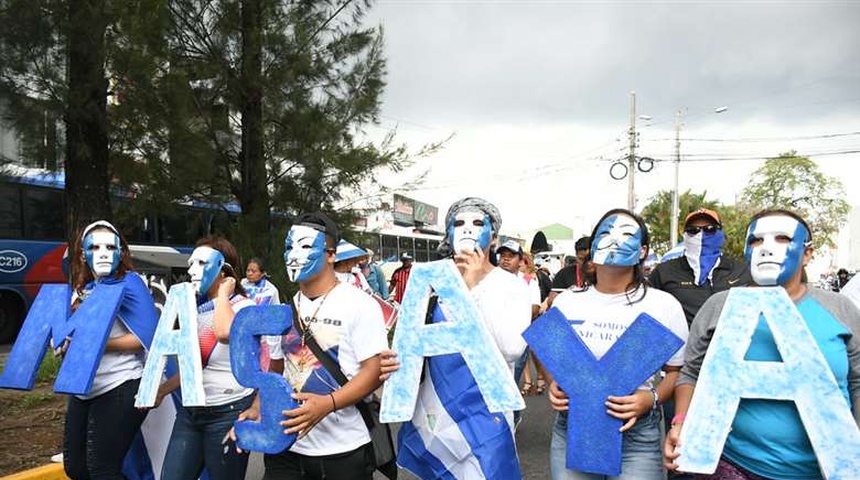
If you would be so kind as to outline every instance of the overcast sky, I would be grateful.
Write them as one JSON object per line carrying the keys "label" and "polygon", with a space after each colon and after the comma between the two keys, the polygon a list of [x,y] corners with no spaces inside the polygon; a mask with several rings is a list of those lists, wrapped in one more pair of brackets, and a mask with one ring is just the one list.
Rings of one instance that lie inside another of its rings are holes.
{"label": "overcast sky", "polygon": [[[414,147],[455,134],[441,152],[420,162],[416,170],[431,170],[423,188],[401,193],[438,206],[443,214],[452,200],[469,195],[485,196],[499,206],[505,221],[503,230],[520,232],[558,221],[582,233],[608,208],[626,205],[627,183],[609,178],[610,162],[627,154],[631,90],[636,90],[636,113],[652,117],[652,121],[637,119],[638,153],[660,159],[672,159],[675,111],[683,110],[681,190],[708,191],[711,197],[731,204],[761,160],[726,160],[731,158],[775,155],[792,148],[809,155],[860,149],[860,135],[807,139],[803,137],[860,131],[860,3],[811,1],[615,2],[535,1],[379,1],[371,11],[366,24],[384,26],[389,71],[380,127],[374,136],[396,127],[398,139]],[[860,206],[860,175],[849,175],[849,166],[858,164],[860,154],[813,156],[825,172],[843,180],[851,203]],[[637,211],[659,190],[673,188],[674,170],[669,162],[658,162],[653,171],[636,175]],[[777,137],[772,142],[735,140]],[[395,185],[406,176],[385,179]],[[729,109],[719,115],[712,109],[724,106]]]}

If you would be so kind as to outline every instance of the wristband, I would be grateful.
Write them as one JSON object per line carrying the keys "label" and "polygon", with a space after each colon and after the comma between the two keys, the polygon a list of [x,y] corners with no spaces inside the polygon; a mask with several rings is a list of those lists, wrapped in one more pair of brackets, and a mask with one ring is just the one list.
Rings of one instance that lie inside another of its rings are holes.
{"label": "wristband", "polygon": [[682,413],[677,413],[672,419],[670,423],[673,426],[679,423],[683,423],[686,417],[686,415]]}
{"label": "wristband", "polygon": [[653,387],[649,389],[653,397],[653,399],[652,410],[656,410],[658,405],[659,405],[659,395],[657,390]]}
{"label": "wristband", "polygon": [[333,407],[332,412],[333,412],[337,411],[337,407],[336,404],[335,399],[332,392],[330,392],[329,395],[331,399]]}

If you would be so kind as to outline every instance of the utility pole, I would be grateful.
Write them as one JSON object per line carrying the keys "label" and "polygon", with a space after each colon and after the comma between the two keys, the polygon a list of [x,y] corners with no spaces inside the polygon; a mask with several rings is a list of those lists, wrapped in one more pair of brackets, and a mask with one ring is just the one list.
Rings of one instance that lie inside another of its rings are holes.
{"label": "utility pole", "polygon": [[628,209],[633,213],[635,206],[634,174],[635,172],[635,159],[636,137],[635,126],[636,118],[635,91],[630,91],[630,116],[629,139],[628,176]]}
{"label": "utility pole", "polygon": [[679,200],[679,177],[680,155],[680,133],[682,122],[682,109],[679,108],[676,113],[675,130],[674,182],[670,228],[670,249],[676,246],[678,239]]}

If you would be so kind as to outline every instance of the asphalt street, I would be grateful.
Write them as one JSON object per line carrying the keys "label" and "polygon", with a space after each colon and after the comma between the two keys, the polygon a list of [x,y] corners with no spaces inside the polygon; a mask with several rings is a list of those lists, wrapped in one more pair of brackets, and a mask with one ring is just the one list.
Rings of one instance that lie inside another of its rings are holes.
{"label": "asphalt street", "polygon": [[[550,407],[545,392],[544,395],[525,397],[527,407],[523,415],[523,419],[518,428],[516,434],[517,445],[523,479],[528,480],[545,480],[549,478],[549,449],[551,428],[556,414]],[[254,454],[251,459],[245,480],[260,480],[264,473],[262,461],[260,455]],[[417,478],[401,470],[398,480],[413,480]],[[377,472],[373,480],[385,480],[385,477]]]}

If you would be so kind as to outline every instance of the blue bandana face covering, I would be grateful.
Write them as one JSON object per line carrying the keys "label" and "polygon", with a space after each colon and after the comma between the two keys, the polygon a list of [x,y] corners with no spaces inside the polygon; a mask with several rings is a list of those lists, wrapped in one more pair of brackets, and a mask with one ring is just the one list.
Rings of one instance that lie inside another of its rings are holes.
{"label": "blue bandana face covering", "polygon": [[631,216],[619,213],[606,218],[599,225],[591,245],[592,259],[595,264],[619,266],[634,266],[639,263],[641,254],[643,233],[637,222]]}
{"label": "blue bandana face covering", "polygon": [[758,285],[767,286],[783,285],[802,267],[803,257],[810,238],[810,233],[802,223],[787,215],[770,215],[755,220],[748,229],[745,256],[753,279]]}
{"label": "blue bandana face covering", "polygon": [[121,253],[119,237],[115,233],[101,230],[88,233],[84,238],[83,243],[83,250],[86,262],[95,277],[104,277],[115,273],[119,265]]}
{"label": "blue bandana face covering", "polygon": [[455,214],[447,226],[446,232],[450,243],[455,252],[467,252],[479,250],[486,250],[489,246],[493,236],[492,225],[489,216],[483,213],[474,211],[465,211]]}
{"label": "blue bandana face covering", "polygon": [[224,265],[225,261],[223,254],[219,251],[207,246],[203,246],[195,248],[188,262],[188,273],[195,288],[198,294],[205,295],[213,285]]}
{"label": "blue bandana face covering", "polygon": [[325,237],[324,233],[304,225],[294,225],[290,230],[285,241],[285,248],[284,259],[289,280],[293,282],[302,282],[312,277],[322,270],[325,264],[326,256]]}
{"label": "blue bandana face covering", "polygon": [[684,233],[685,256],[694,274],[694,281],[697,285],[702,286],[711,279],[713,270],[719,265],[721,254],[721,248],[724,243],[724,234],[722,230],[718,230],[712,233],[708,233],[701,231],[694,235]]}

